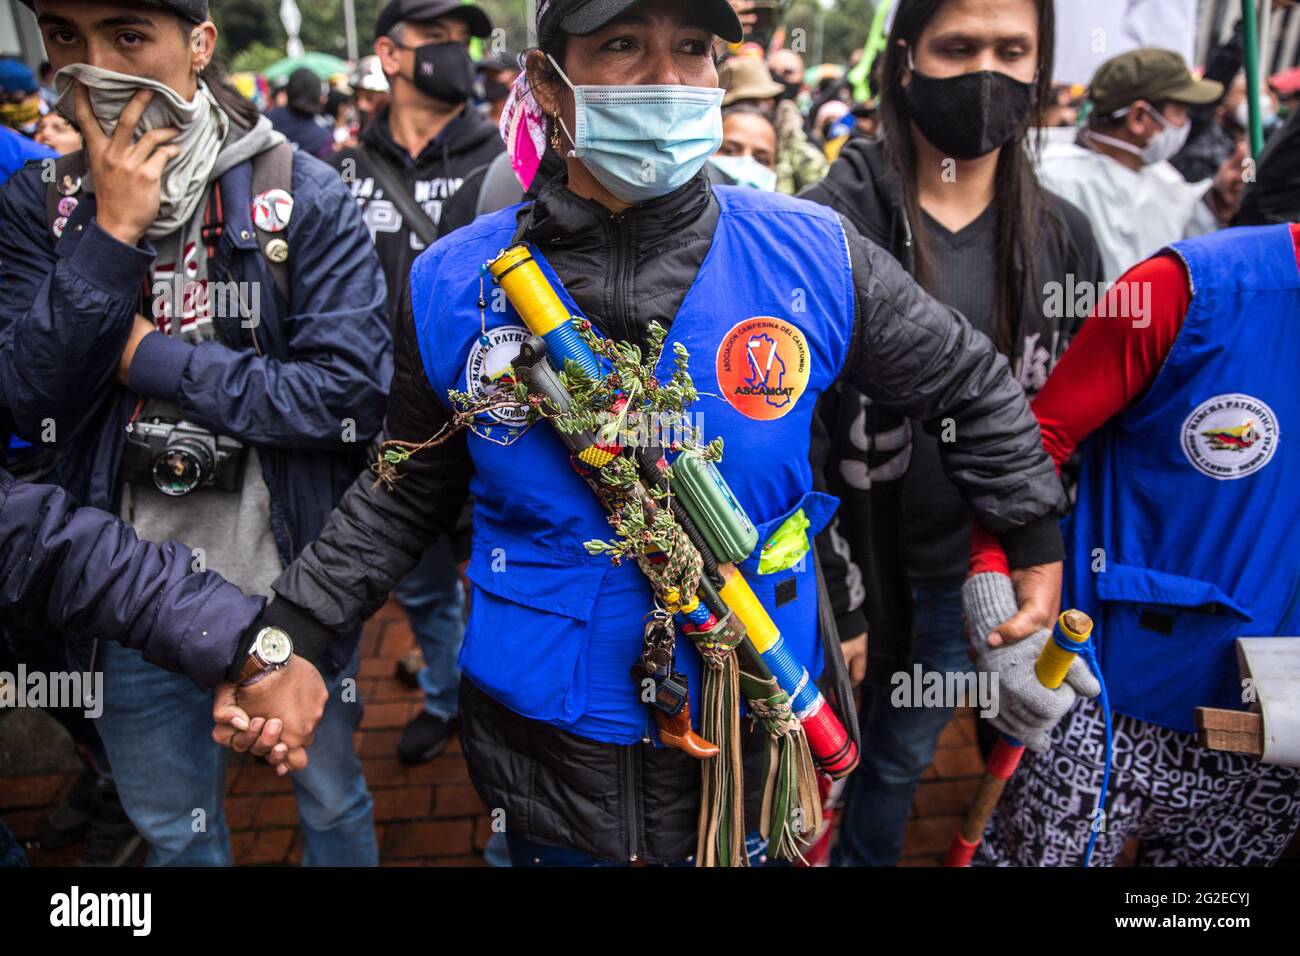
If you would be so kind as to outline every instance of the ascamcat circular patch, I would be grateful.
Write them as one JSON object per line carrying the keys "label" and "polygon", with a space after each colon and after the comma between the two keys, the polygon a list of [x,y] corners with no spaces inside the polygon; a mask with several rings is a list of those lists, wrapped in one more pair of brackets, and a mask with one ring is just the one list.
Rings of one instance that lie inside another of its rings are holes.
{"label": "ascamcat circular patch", "polygon": [[1246,477],[1265,467],[1275,454],[1280,437],[1280,427],[1273,410],[1263,401],[1245,394],[1224,394],[1212,398],[1200,404],[1184,421],[1181,431],[1182,448],[1189,461],[1202,473],[1219,480],[1232,480]]}
{"label": "ascamcat circular patch", "polygon": [[[503,326],[487,330],[487,345],[475,338],[466,363],[466,389],[474,398],[487,397],[497,394],[507,397],[512,394],[516,380],[513,373],[512,361],[518,356],[520,346],[531,334],[527,329],[517,326]],[[505,406],[486,413],[494,420],[511,425],[525,424],[527,410],[518,406]]]}
{"label": "ascamcat circular patch", "polygon": [[759,316],[743,320],[732,327],[723,338],[716,356],[718,381],[725,399],[740,413],[754,420],[776,420],[789,413],[807,388],[810,376],[811,357],[806,338],[797,327],[779,318]]}

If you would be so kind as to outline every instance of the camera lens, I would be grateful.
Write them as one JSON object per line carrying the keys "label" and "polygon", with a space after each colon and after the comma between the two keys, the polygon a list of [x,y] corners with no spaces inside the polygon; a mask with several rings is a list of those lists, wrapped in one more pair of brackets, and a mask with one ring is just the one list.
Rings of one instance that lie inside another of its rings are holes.
{"label": "camera lens", "polygon": [[171,443],[153,462],[153,481],[158,490],[169,496],[178,497],[188,495],[203,484],[212,470],[213,464],[208,449],[200,442],[185,438],[180,438]]}

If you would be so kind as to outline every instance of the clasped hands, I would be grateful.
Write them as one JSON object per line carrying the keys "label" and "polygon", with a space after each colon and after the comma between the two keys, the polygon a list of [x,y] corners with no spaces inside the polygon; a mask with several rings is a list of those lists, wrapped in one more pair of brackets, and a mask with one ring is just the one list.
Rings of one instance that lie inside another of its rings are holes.
{"label": "clasped hands", "polygon": [[294,654],[285,667],[269,672],[251,685],[223,684],[216,689],[213,710],[213,741],[239,752],[250,752],[275,766],[279,776],[308,766],[307,750],[314,740],[314,732],[320,721],[328,698],[328,691],[320,674],[310,662]]}

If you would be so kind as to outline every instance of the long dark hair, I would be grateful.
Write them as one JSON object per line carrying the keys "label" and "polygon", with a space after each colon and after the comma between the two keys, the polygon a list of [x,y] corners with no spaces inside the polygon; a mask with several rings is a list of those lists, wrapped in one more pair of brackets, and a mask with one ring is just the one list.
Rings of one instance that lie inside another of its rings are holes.
{"label": "long dark hair", "polygon": [[[1023,264],[1029,284],[1034,285],[1034,252],[1045,239],[1044,232],[1059,230],[1034,171],[1029,149],[1038,150],[1042,116],[1050,100],[1054,55],[1054,0],[1036,0],[1038,12],[1037,102],[1010,141],[1003,146],[998,160],[994,188],[997,215],[995,270],[995,341],[1002,352],[1013,356],[1018,307],[1024,292],[1023,278],[1017,274],[1017,260]],[[884,56],[881,107],[885,152],[902,179],[906,215],[912,224],[914,276],[928,290],[933,277],[923,231],[917,181],[918,161],[902,78],[907,65],[907,54],[947,0],[902,0],[898,7]],[[1025,143],[1033,131],[1032,142]]]}
{"label": "long dark hair", "polygon": [[217,103],[233,122],[246,129],[251,129],[257,122],[260,114],[255,104],[237,91],[230,82],[227,72],[218,57],[214,56],[207,66],[200,73],[200,77],[208,87]]}

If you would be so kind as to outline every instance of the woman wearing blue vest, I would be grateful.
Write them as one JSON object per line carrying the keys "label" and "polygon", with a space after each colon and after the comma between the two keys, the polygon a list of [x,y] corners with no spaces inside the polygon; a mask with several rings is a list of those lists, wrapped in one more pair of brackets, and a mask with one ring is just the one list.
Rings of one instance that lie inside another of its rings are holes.
{"label": "woman wearing blue vest", "polygon": [[[1235,639],[1300,635],[1300,563],[1292,536],[1300,516],[1292,424],[1300,414],[1295,375],[1300,348],[1300,223],[1231,229],[1177,244],[1126,273],[1097,309],[1034,403],[1047,449],[1059,465],[1081,448],[1078,500],[1067,524],[1066,602],[1093,615],[1099,660],[1114,714],[1113,776],[1092,863],[1114,864],[1130,839],[1138,839],[1137,865],[1257,866],[1275,863],[1300,829],[1300,768],[1296,744],[1265,717],[1264,757],[1206,748],[1196,738],[1195,708],[1241,709],[1255,698],[1239,670]],[[980,849],[984,863],[1077,866],[1083,858],[1103,773],[1104,714],[1095,701],[1081,700],[1069,710],[1033,707],[1065,718],[1013,729],[1030,749],[1005,792]],[[978,532],[966,605],[978,662],[993,660],[985,641],[1006,661],[1018,647],[996,622],[1010,612],[984,614],[979,597],[1005,570],[999,546]]]}
{"label": "woman wearing blue vest", "polygon": [[[538,5],[538,37],[502,122],[517,173],[530,179],[548,142],[565,160],[565,172],[546,184],[535,201],[480,218],[437,243],[415,263],[398,330],[398,356],[387,421],[389,437],[423,442],[448,421],[447,390],[477,390],[526,334],[512,309],[487,307],[480,326],[480,267],[505,247],[524,240],[562,288],[566,303],[605,336],[641,343],[652,320],[690,352],[703,430],[727,443],[721,470],[760,531],[760,546],[740,567],[777,621],[785,641],[815,679],[823,670],[814,561],[776,574],[758,574],[761,541],[801,508],[814,536],[828,524],[837,502],[814,488],[813,411],[819,396],[843,376],[874,399],[936,426],[951,418],[955,440],[946,449],[948,471],[981,517],[1015,553],[1039,556],[1016,574],[1026,615],[1050,622],[1058,601],[1062,546],[1055,518],[1066,503],[1021,389],[990,341],[915,285],[894,260],[825,207],[745,188],[711,187],[702,171],[722,135],[714,39],[741,40],[741,25],[725,0],[551,0]],[[609,534],[597,501],[570,466],[559,438],[543,427],[515,435],[505,414],[492,435],[465,435],[410,458],[391,493],[365,478],[350,490],[323,534],[274,585],[279,598],[266,613],[293,634],[296,650],[311,658],[332,636],[375,611],[437,532],[449,530],[468,492],[475,500],[471,615],[462,656],[462,741],[474,783],[490,809],[502,810],[513,859],[518,865],[676,863],[693,853],[700,792],[698,763],[658,745],[628,671],[639,655],[650,593],[638,571],[586,553],[582,542]],[[750,814],[759,802],[761,743],[755,736],[745,778]],[[698,656],[680,645],[678,667],[700,688]],[[754,348],[764,359],[743,382],[732,377]],[[774,317],[768,337],[741,332],[755,318]]]}

